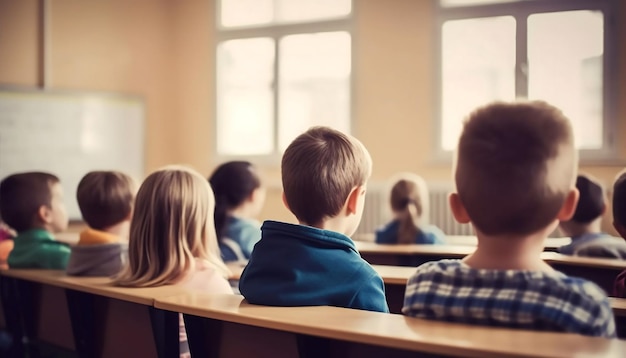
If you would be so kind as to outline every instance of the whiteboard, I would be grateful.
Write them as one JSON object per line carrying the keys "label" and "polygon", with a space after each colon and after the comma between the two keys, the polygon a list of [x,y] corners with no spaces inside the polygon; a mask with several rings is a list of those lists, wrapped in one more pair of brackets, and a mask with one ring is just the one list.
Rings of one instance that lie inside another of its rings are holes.
{"label": "whiteboard", "polygon": [[144,102],[137,97],[95,93],[81,93],[46,91],[20,91],[0,89],[0,180],[13,173],[29,171],[42,171],[51,173],[59,177],[64,190],[65,202],[70,220],[80,220],[81,216],[76,199],[76,191],[79,181],[90,170],[118,170],[126,173],[137,180],[141,180],[144,175]]}

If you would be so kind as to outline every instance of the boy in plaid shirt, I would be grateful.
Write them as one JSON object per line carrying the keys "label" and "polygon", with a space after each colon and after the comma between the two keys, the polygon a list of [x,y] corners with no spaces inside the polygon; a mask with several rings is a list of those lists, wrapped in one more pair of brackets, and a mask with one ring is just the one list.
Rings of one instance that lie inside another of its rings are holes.
{"label": "boy in plaid shirt", "polygon": [[474,111],[465,123],[456,154],[455,177],[457,192],[450,195],[450,205],[455,218],[462,223],[473,223],[478,239],[478,245],[475,252],[462,260],[444,260],[425,264],[419,267],[407,284],[403,313],[410,316],[465,323],[525,329],[570,332],[593,336],[615,337],[615,326],[612,310],[604,292],[593,283],[556,272],[540,258],[545,238],[563,221],[569,220],[575,212],[579,192],[575,188],[577,157],[571,126],[567,118],[557,109],[543,102],[525,102],[521,103],[496,103]]}

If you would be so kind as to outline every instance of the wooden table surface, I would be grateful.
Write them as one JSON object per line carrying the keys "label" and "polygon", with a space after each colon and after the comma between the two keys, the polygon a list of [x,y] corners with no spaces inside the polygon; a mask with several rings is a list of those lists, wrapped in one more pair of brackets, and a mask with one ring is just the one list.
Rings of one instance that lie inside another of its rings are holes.
{"label": "wooden table surface", "polygon": [[626,357],[626,342],[622,341],[587,337],[571,334],[526,331],[466,325],[424,320],[389,314],[324,306],[300,307],[279,307],[257,306],[246,303],[241,296],[225,295],[188,294],[157,299],[155,303],[156,308],[224,321],[340,340],[363,343],[427,353],[473,357]]}

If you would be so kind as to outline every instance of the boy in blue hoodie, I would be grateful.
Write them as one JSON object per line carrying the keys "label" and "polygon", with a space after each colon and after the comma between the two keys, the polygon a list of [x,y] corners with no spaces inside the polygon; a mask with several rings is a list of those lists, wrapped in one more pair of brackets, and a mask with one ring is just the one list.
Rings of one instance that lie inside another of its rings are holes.
{"label": "boy in blue hoodie", "polygon": [[353,234],[361,220],[367,183],[371,173],[371,158],[363,144],[353,137],[327,127],[314,127],[296,138],[285,151],[282,161],[283,202],[297,218],[299,225],[273,221],[265,221],[262,226],[262,238],[256,245],[247,266],[242,273],[239,285],[240,291],[249,303],[276,306],[303,306],[326,305],[384,312],[388,312],[382,278],[360,256],[349,236]]}

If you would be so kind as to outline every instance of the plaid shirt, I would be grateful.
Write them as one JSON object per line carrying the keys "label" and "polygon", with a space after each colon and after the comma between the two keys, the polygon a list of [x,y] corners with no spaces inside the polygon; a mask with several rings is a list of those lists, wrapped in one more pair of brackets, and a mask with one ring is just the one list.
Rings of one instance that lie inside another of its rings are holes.
{"label": "plaid shirt", "polygon": [[615,337],[615,325],[611,306],[604,292],[595,284],[578,278],[568,277],[558,272],[543,272],[537,271],[473,269],[459,260],[444,260],[436,262],[429,262],[419,267],[408,282],[402,311],[404,315],[455,322],[534,330],[569,332],[592,336]]}

